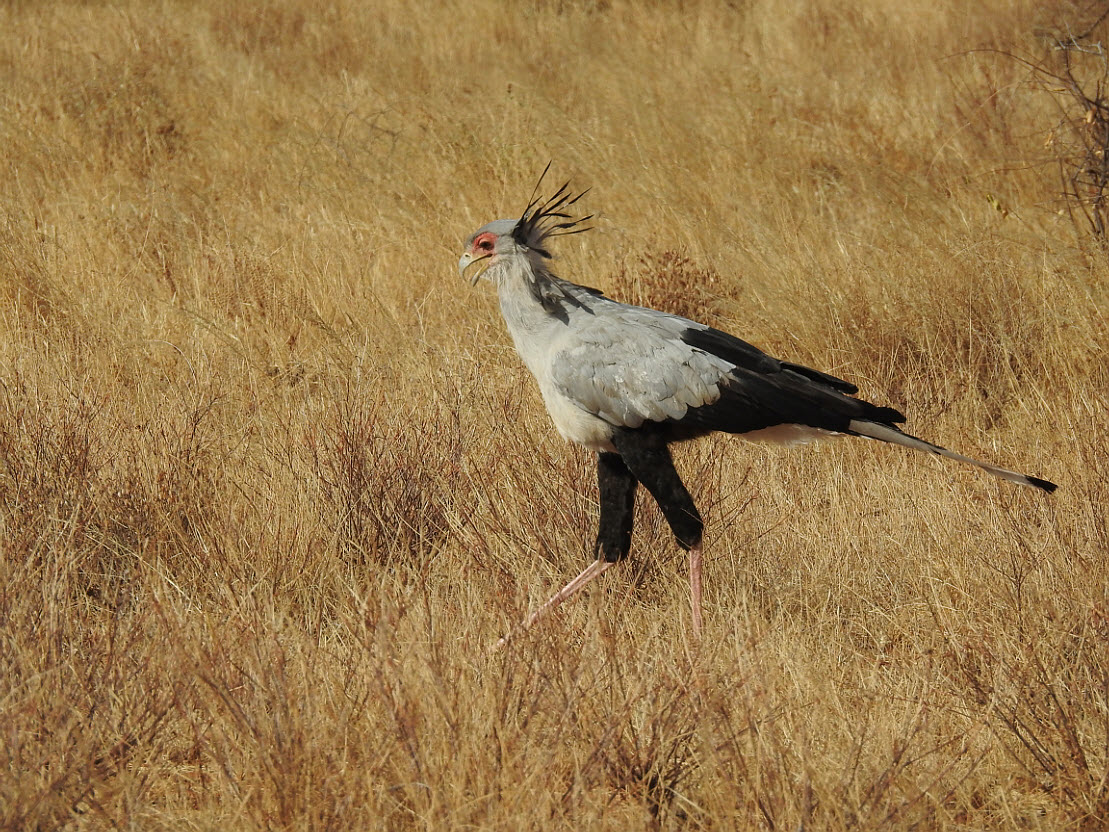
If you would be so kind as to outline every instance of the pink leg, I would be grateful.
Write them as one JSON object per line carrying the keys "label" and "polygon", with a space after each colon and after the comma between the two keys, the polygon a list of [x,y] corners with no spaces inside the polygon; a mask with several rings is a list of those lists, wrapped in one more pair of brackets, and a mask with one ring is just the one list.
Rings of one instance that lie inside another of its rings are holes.
{"label": "pink leg", "polygon": [[605,572],[613,563],[599,559],[592,562],[577,576],[568,583],[519,625],[499,640],[494,649],[499,649],[505,645],[515,633],[526,630],[542,617],[576,594],[594,579]]}
{"label": "pink leg", "polygon": [[703,553],[702,544],[698,543],[689,550],[690,561],[689,568],[691,599],[692,627],[695,642],[700,643],[702,631],[702,559]]}

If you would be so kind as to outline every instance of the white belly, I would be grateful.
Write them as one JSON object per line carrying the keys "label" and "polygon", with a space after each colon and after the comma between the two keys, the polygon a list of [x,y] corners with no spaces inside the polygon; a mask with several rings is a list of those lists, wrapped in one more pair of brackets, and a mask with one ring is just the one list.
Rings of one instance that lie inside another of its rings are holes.
{"label": "white belly", "polygon": [[615,452],[611,440],[615,427],[605,420],[582,409],[557,391],[545,389],[541,383],[541,390],[547,410],[558,432],[567,440],[598,452],[604,451]]}
{"label": "white belly", "polygon": [[784,424],[740,434],[742,438],[753,441],[770,442],[791,445],[803,444],[816,440],[838,435],[832,431],[796,424]]}

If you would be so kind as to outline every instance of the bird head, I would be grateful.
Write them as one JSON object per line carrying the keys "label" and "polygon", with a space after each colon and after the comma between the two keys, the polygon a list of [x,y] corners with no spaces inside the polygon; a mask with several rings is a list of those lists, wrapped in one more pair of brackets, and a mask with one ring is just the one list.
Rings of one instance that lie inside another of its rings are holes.
{"label": "bird head", "polygon": [[516,243],[513,233],[518,221],[509,219],[493,221],[474,232],[466,242],[464,252],[459,261],[459,274],[463,277],[472,264],[483,263],[475,271],[470,281],[473,286],[485,273],[499,265],[508,259],[526,254],[527,249]]}
{"label": "bird head", "polygon": [[508,219],[491,222],[474,232],[465,243],[465,249],[459,261],[459,272],[462,277],[471,265],[481,262],[486,264],[471,277],[471,285],[475,285],[483,275],[496,282],[500,267],[518,258],[530,260],[532,266],[540,266],[552,256],[545,246],[548,239],[589,230],[584,224],[593,216],[577,217],[567,210],[589,191],[573,194],[567,181],[550,198],[544,199],[535,197],[549,168],[549,163],[535,187],[532,198],[519,220]]}

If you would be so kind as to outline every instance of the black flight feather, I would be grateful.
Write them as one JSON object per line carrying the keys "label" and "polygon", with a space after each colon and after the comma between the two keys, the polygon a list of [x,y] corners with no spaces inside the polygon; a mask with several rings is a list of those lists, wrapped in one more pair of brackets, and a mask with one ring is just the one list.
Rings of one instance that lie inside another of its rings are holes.
{"label": "black flight feather", "polygon": [[796,424],[837,432],[848,432],[850,421],[857,419],[871,421],[890,426],[906,421],[904,415],[893,408],[875,405],[852,396],[858,390],[855,385],[831,375],[800,365],[779,361],[746,342],[719,330],[689,328],[680,336],[685,343],[721,358],[735,365],[730,378],[720,383],[721,397],[712,404],[690,409],[680,422],[694,429],[742,433],[789,424]]}

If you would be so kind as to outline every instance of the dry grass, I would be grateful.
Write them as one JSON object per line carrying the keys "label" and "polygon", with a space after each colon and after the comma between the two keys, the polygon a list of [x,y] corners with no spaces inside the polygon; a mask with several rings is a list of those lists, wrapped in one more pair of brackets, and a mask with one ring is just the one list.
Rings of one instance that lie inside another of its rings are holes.
{"label": "dry grass", "polygon": [[[1097,12],[1066,2],[691,2],[244,3],[4,3],[0,16],[0,826],[12,829],[1096,829],[1109,817],[1109,495],[1106,259],[1059,201],[1055,102],[1027,67],[990,49],[1050,62],[1040,30],[1079,31]],[[855,379],[870,397],[912,413],[911,428],[941,443],[1061,482],[1053,499],[894,449],[848,440],[792,452],[715,438],[681,450],[678,462],[709,516],[707,645],[697,654],[688,642],[684,562],[652,506],[643,504],[631,564],[496,657],[487,647],[588,557],[596,509],[591,460],[558,440],[484,290],[472,292],[452,275],[461,239],[486,220],[516,213],[546,161],[592,192],[598,229],[561,247],[564,274],[617,295],[699,315],[779,354]]]}

